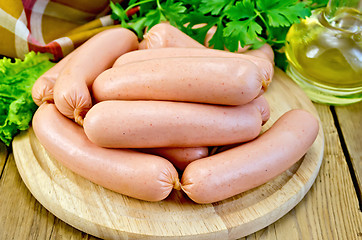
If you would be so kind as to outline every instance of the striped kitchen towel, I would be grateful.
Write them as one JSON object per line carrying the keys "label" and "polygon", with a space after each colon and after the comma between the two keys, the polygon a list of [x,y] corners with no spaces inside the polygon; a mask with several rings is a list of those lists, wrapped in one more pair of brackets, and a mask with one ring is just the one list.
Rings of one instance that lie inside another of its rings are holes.
{"label": "striped kitchen towel", "polygon": [[[0,55],[23,59],[25,54],[30,51],[41,52],[47,52],[53,54],[55,61],[61,59],[92,36],[108,28],[119,27],[115,21],[111,19],[110,15],[109,0],[95,0],[91,1],[85,0],[0,0]],[[120,2],[123,0],[111,0],[114,2]]]}

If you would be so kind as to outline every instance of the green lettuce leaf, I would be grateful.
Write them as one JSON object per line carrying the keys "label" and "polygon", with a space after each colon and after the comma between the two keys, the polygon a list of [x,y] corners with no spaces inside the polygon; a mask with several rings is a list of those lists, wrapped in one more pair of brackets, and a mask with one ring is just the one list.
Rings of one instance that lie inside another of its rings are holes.
{"label": "green lettuce leaf", "polygon": [[30,52],[25,56],[24,60],[16,59],[4,58],[0,60],[0,140],[9,146],[14,137],[19,131],[28,129],[33,115],[37,108],[36,104],[32,100],[31,90],[33,85],[38,78],[40,76],[55,64],[50,61],[51,55],[49,54]]}

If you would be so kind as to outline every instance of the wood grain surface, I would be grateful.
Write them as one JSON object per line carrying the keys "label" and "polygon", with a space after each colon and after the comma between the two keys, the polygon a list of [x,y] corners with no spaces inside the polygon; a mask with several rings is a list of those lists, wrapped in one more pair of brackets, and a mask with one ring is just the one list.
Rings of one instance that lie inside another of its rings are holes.
{"label": "wood grain surface", "polygon": [[0,176],[3,171],[4,165],[5,167],[5,163],[7,156],[7,152],[8,154],[6,146],[0,142]]}
{"label": "wood grain surface", "polygon": [[[356,181],[359,189],[362,189],[362,130],[362,102],[360,102],[349,106],[341,107],[336,107],[335,109],[338,120],[340,124],[341,131],[343,131],[343,143],[347,149],[348,153],[347,160],[350,161],[352,167],[356,177]],[[361,195],[361,191],[357,194]]]}
{"label": "wood grain surface", "polygon": [[[102,238],[113,239],[224,239],[236,239],[250,234],[268,226],[283,216],[298,204],[312,185],[317,175],[322,161],[324,144],[322,125],[321,130],[315,142],[304,158],[287,171],[272,181],[242,194],[214,204],[195,204],[179,191],[174,191],[166,200],[155,203],[141,201],[118,194],[96,185],[66,169],[48,154],[36,138],[32,130],[20,134],[13,142],[13,149],[17,167],[20,174],[27,187],[39,202],[53,214],[67,223],[83,231]],[[284,73],[277,69],[273,83],[266,95],[271,107],[271,120],[262,128],[266,130],[280,116],[285,112],[293,108],[300,108],[307,109],[318,117],[315,107],[304,94]]]}
{"label": "wood grain surface", "polygon": [[[306,231],[304,235],[305,239],[361,239],[362,235],[362,213],[359,209],[359,203],[342,148],[339,139],[338,131],[335,126],[332,113],[328,107],[316,104],[317,109],[321,118],[326,140],[325,144],[324,163],[321,168],[320,173],[316,181],[321,183],[312,190],[315,191],[307,200],[309,205],[298,214],[305,217],[299,220],[309,223],[305,225],[301,232]],[[311,216],[318,217],[318,220],[311,220]]]}

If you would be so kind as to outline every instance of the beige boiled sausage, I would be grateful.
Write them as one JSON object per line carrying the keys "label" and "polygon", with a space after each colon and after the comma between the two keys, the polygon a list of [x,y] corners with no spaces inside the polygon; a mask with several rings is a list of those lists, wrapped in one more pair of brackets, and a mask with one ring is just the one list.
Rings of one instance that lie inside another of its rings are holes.
{"label": "beige boiled sausage", "polygon": [[116,192],[132,197],[148,201],[158,201],[164,199],[169,195],[173,188],[179,188],[179,184],[178,173],[172,164],[167,160],[161,157],[153,155],[125,149],[108,149],[99,147],[89,141],[81,127],[77,124],[64,116],[56,109],[55,104],[45,104],[41,105],[35,113],[32,124],[35,133],[40,142],[44,147],[55,159],[75,173],[93,182]]}
{"label": "beige boiled sausage", "polygon": [[161,58],[129,63],[116,68],[109,69],[100,74],[94,82],[92,88],[95,101],[98,102],[108,100],[162,100],[177,101],[196,102],[229,105],[238,105],[248,103],[259,95],[268,86],[269,82],[266,82],[262,74],[263,69],[258,67],[252,62],[246,59],[236,58],[212,57],[177,57],[173,58]]}
{"label": "beige boiled sausage", "polygon": [[[272,79],[274,74],[274,61],[268,58],[273,56],[269,56],[272,52],[267,51],[268,47],[262,47],[262,49],[256,50],[251,50],[246,53],[248,54],[233,53],[221,50],[217,50],[204,48],[181,48],[169,47],[167,48],[163,48],[149,49],[134,51],[125,54],[119,57],[114,63],[113,67],[118,67],[128,63],[130,63],[159,58],[190,57],[219,57],[238,58],[248,60],[254,63],[258,68],[263,78],[263,84],[266,88]],[[264,51],[268,53],[268,56]]]}
{"label": "beige boiled sausage", "polygon": [[45,102],[52,103],[54,102],[53,93],[53,89],[56,81],[60,73],[71,57],[73,55],[74,55],[77,50],[75,50],[69,54],[57,63],[51,68],[39,77],[34,84],[32,88],[32,97],[34,102],[39,106],[43,103]]}
{"label": "beige boiled sausage", "polygon": [[248,141],[257,137],[261,130],[263,120],[261,110],[269,106],[257,106],[268,103],[265,101],[259,101],[255,104],[252,102],[244,105],[234,106],[227,106],[193,103],[162,101],[136,101],[110,100],[98,103],[92,107],[85,117],[84,125],[84,130],[89,139],[98,146],[112,148],[140,148],[175,147],[216,146]]}
{"label": "beige boiled sausage", "polygon": [[180,30],[173,26],[168,23],[159,23],[154,26],[144,35],[144,39],[139,43],[139,49],[161,48],[168,47],[184,47],[201,48],[205,48],[204,46]]}
{"label": "beige boiled sausage", "polygon": [[92,105],[92,99],[89,89],[97,76],[102,72],[112,66],[114,62],[120,55],[138,48],[138,40],[136,35],[130,30],[123,28],[112,28],[101,32],[92,37],[77,49],[77,53],[73,55],[66,64],[56,80],[54,88],[54,101],[56,106],[62,114],[82,125],[84,115]]}
{"label": "beige boiled sausage", "polygon": [[194,161],[187,166],[181,178],[181,186],[184,192],[194,201],[198,203],[210,203],[220,201],[261,185],[267,182],[285,171],[303,157],[315,140],[318,133],[319,127],[318,121],[313,115],[306,111],[302,110],[291,110],[278,119],[270,129],[254,140],[212,156]]}

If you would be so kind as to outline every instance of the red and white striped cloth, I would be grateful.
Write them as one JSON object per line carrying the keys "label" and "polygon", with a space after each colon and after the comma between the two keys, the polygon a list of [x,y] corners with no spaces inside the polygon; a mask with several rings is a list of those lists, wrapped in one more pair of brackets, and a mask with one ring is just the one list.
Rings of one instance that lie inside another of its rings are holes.
{"label": "red and white striped cloth", "polygon": [[84,0],[0,0],[0,55],[23,59],[25,54],[31,51],[52,53],[55,60],[59,60],[83,43],[92,36],[108,28],[119,27],[116,23],[110,16],[109,0],[96,0],[92,1]]}

